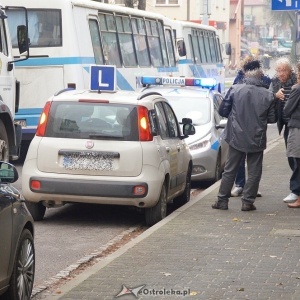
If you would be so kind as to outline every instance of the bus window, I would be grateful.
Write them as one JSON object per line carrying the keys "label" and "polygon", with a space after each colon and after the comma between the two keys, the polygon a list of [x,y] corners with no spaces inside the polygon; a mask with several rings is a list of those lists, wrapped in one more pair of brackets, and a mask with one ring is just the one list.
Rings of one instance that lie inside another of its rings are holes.
{"label": "bus window", "polygon": [[163,26],[161,22],[157,22],[158,28],[158,32],[160,40],[160,42],[163,58],[163,65],[165,66],[169,66],[169,59],[167,53],[167,49],[166,44],[164,31]]}
{"label": "bus window", "polygon": [[200,31],[198,37],[199,47],[201,55],[202,63],[207,63],[207,58],[205,50],[204,39],[204,35],[203,31]]}
{"label": "bus window", "polygon": [[103,41],[104,58],[106,62],[106,64],[111,65],[116,65],[117,67],[121,67],[121,60],[120,53],[118,45],[117,34],[113,15],[103,14],[99,14],[100,24],[100,30],[102,35]]}
{"label": "bus window", "polygon": [[0,19],[0,45],[1,49],[0,47],[0,52],[7,56],[8,56],[8,52],[7,39],[5,32],[5,24],[3,19]]}
{"label": "bus window", "polygon": [[102,49],[100,39],[100,34],[99,30],[98,23],[96,20],[90,19],[89,21],[89,25],[91,37],[91,40],[94,53],[95,61],[96,64],[105,64]]}
{"label": "bus window", "polygon": [[131,29],[129,16],[124,17],[118,16],[116,16],[116,20],[117,28],[119,39],[122,58],[122,59],[124,66],[128,67],[137,66],[137,63],[133,41],[132,31]]}
{"label": "bus window", "polygon": [[170,29],[166,29],[165,31],[165,35],[166,39],[167,49],[169,56],[170,66],[173,66],[173,68],[176,64],[176,60],[174,50],[173,44],[172,31]]}
{"label": "bus window", "polygon": [[[28,9],[28,30],[30,42],[30,47],[35,47],[62,46],[62,36],[61,15],[61,11],[57,9]],[[14,48],[18,48],[17,37],[17,33],[15,24],[21,24],[25,25],[24,14],[19,11],[19,10],[16,9],[8,11],[9,19],[9,25],[11,34],[12,44]]]}
{"label": "bus window", "polygon": [[163,61],[160,44],[160,40],[158,35],[158,31],[156,21],[146,20],[146,29],[150,53],[152,65],[155,67],[163,67]]}
{"label": "bus window", "polygon": [[211,55],[211,51],[209,43],[209,39],[208,32],[204,32],[204,37],[203,35],[204,41],[205,49],[207,61],[209,63],[213,62],[212,61]]}
{"label": "bus window", "polygon": [[144,20],[140,18],[132,18],[132,25],[134,38],[134,42],[138,61],[138,65],[141,67],[147,67],[151,65],[150,60],[150,58],[147,46],[146,34]]}
{"label": "bus window", "polygon": [[211,55],[212,62],[214,62],[214,63],[218,61],[217,58],[217,54],[215,46],[215,37],[213,33],[209,33],[209,44]]}

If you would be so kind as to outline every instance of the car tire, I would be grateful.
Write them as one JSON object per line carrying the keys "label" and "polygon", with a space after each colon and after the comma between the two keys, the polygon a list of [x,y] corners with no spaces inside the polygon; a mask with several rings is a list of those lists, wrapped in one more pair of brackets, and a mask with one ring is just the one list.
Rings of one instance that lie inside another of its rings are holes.
{"label": "car tire", "polygon": [[28,209],[34,220],[35,221],[39,221],[43,220],[45,214],[46,208],[41,202],[35,203],[26,201],[26,205]]}
{"label": "car tire", "polygon": [[15,300],[30,300],[33,287],[35,271],[35,252],[33,236],[31,232],[27,229],[24,229],[21,235],[17,245],[16,254],[12,274],[10,280],[9,288],[4,295],[4,299]]}
{"label": "car tire", "polygon": [[221,161],[221,153],[219,150],[216,163],[215,172],[215,176],[213,180],[213,184],[214,183],[221,179],[222,172]]}
{"label": "car tire", "polygon": [[189,167],[187,171],[186,182],[185,188],[183,193],[179,196],[174,199],[173,202],[174,206],[177,208],[189,202],[190,201],[191,185],[191,178],[192,168],[190,164]]}
{"label": "car tire", "polygon": [[5,127],[2,120],[0,120],[0,160],[3,161],[8,162],[9,160],[9,146],[7,134]]}
{"label": "car tire", "polygon": [[167,190],[166,183],[164,183],[161,189],[161,191],[158,202],[155,206],[150,208],[146,208],[145,213],[146,226],[151,226],[155,224],[165,218],[167,214]]}

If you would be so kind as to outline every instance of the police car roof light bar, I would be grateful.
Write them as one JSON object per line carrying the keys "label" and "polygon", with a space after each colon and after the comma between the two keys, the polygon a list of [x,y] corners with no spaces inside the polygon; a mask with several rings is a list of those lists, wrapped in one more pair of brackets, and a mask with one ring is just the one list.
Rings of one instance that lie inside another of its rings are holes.
{"label": "police car roof light bar", "polygon": [[141,84],[144,85],[166,85],[187,86],[196,86],[210,89],[214,88],[217,84],[216,80],[213,78],[196,78],[174,77],[164,77],[146,76],[142,76],[140,79]]}

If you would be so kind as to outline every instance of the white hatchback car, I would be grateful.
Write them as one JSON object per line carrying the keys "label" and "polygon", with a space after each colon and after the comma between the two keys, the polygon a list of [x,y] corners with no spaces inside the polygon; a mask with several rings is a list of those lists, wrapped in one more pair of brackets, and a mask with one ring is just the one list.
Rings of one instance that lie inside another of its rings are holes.
{"label": "white hatchback car", "polygon": [[41,220],[44,216],[46,207],[55,207],[74,202],[121,205],[133,206],[145,209],[146,225],[152,225],[166,217],[167,203],[171,201],[183,204],[189,201],[191,184],[192,158],[185,140],[190,134],[194,134],[195,130],[190,119],[184,119],[182,132],[173,109],[165,98],[154,92],[143,93],[120,91],[114,93],[108,92],[103,92],[71,90],[62,92],[50,98],[46,104],[42,113],[35,136],[31,143],[24,163],[22,177],[22,191],[34,220]]}

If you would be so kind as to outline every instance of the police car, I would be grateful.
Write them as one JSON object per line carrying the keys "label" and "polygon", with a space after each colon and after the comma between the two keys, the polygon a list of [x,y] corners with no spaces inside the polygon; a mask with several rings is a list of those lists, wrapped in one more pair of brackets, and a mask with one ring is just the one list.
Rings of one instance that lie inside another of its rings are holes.
{"label": "police car", "polygon": [[77,202],[133,206],[145,210],[146,225],[152,225],[166,217],[167,203],[172,201],[178,206],[190,201],[192,158],[185,139],[196,131],[189,118],[181,120],[183,127],[182,131],[173,109],[164,97],[155,92],[149,91],[142,93],[127,91],[115,91],[115,74],[112,80],[108,80],[115,71],[115,67],[105,66],[92,66],[91,90],[67,90],[56,94],[48,100],[41,115],[35,136],[31,143],[23,166],[22,177],[22,190],[30,211],[35,220],[43,219],[46,208],[56,207],[71,202]]}
{"label": "police car", "polygon": [[185,140],[189,145],[193,160],[192,181],[207,181],[214,182],[219,180],[223,171],[228,150],[228,144],[222,139],[221,134],[228,120],[220,116],[218,112],[219,106],[223,99],[222,95],[214,89],[216,86],[216,81],[212,78],[195,78],[173,77],[162,77],[144,76],[137,79],[142,88],[141,92],[158,92],[169,101],[178,119],[188,118],[192,119],[196,131],[195,135],[189,137]]}

